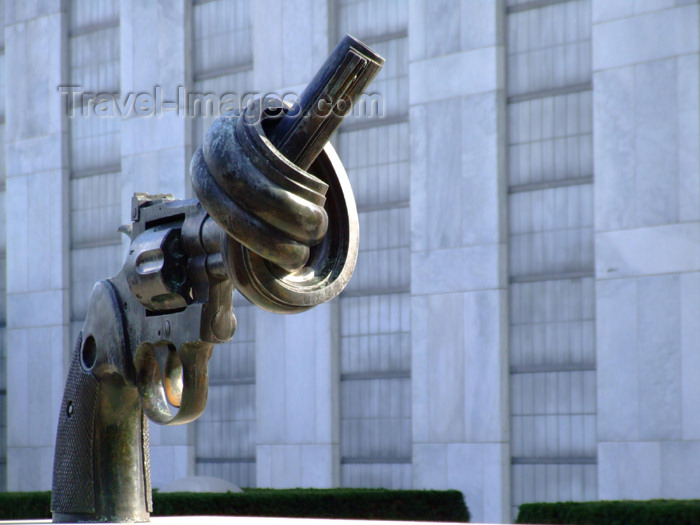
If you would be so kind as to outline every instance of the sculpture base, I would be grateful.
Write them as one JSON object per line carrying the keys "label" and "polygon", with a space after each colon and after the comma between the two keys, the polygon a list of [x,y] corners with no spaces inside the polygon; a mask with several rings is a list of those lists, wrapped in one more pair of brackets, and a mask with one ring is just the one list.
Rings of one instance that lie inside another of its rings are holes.
{"label": "sculpture base", "polygon": [[[401,521],[357,520],[297,518],[259,517],[224,516],[173,516],[171,517],[152,517],[150,523],[157,525],[190,525],[194,523],[201,525],[298,525],[302,522],[306,522],[312,525],[356,525],[360,524],[367,525],[405,525],[412,523],[423,525],[450,525],[446,522],[413,522]],[[13,520],[9,521],[0,521],[0,525],[46,525],[51,524],[51,520]],[[473,523],[470,525],[487,525]]]}

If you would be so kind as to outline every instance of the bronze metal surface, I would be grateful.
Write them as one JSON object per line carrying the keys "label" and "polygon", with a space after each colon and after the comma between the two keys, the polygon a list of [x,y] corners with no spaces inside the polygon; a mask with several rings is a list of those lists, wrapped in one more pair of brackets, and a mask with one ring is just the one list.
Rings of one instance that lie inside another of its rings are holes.
{"label": "bronze metal surface", "polygon": [[[317,101],[355,100],[380,69],[383,59],[351,36],[340,42],[302,96],[300,112],[273,115],[262,112],[261,100],[238,115],[226,115],[215,121],[191,162],[192,182],[199,199],[176,200],[170,195],[134,194],[130,223],[119,228],[132,241],[120,274],[95,284],[84,325],[76,344],[59,416],[51,507],[55,522],[147,522],[152,509],[147,419],[166,426],[194,421],[206,407],[208,388],[208,364],[214,345],[230,340],[237,328],[232,303],[234,287],[257,306],[279,313],[301,312],[336,297],[348,283],[357,259],[359,232],[357,212],[348,177],[333,147],[326,143],[346,113],[313,114]],[[272,118],[250,120],[256,111]]]}

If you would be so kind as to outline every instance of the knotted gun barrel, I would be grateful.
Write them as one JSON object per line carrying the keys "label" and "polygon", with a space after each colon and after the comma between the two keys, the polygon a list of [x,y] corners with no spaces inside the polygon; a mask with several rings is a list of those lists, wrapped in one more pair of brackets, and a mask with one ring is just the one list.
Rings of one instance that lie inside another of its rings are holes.
{"label": "knotted gun barrel", "polygon": [[265,108],[265,100],[258,100],[241,114],[221,117],[212,125],[203,144],[193,156],[191,167],[193,187],[204,207],[227,234],[222,241],[222,251],[227,270],[237,289],[252,302],[263,308],[280,313],[300,312],[333,298],[345,287],[355,266],[359,239],[357,215],[347,176],[333,148],[328,142],[353,105],[382,67],[384,60],[359,40],[346,35],[336,47],[303,92],[296,106],[284,108]]}
{"label": "knotted gun barrel", "polygon": [[85,323],[76,343],[60,411],[55,454],[51,510],[54,522],[144,522],[152,511],[147,418],[163,426],[194,421],[205,408],[208,390],[208,364],[214,345],[229,340],[237,327],[232,305],[234,287],[259,307],[284,314],[302,311],[333,298],[345,287],[356,264],[359,236],[357,214],[349,182],[340,160],[328,141],[352,105],[381,68],[384,60],[351,36],[344,37],[301,96],[297,105],[272,108],[260,100],[236,114],[222,116],[213,124],[191,163],[192,182],[199,200],[175,200],[171,195],[134,195],[131,223],[119,229],[132,239],[125,264],[117,276],[97,282],[91,296]]}

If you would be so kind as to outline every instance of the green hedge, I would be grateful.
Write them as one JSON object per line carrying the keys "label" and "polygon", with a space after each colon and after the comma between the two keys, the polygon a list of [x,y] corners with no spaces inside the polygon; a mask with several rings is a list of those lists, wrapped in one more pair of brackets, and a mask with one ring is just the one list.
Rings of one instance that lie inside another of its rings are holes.
{"label": "green hedge", "polygon": [[543,524],[591,525],[695,525],[700,524],[700,500],[659,500],[637,501],[623,501],[566,502],[556,503],[530,503],[521,505],[516,523]]}
{"label": "green hedge", "polygon": [[154,494],[154,515],[229,515],[369,519],[424,521],[469,521],[469,515],[461,493],[457,491],[437,491],[358,489],[296,489],[284,490],[254,489],[239,493],[216,494],[176,493]]}
{"label": "green hedge", "polygon": [[[242,493],[153,493],[154,516],[183,515],[229,515],[366,519],[421,521],[468,521],[470,516],[461,493],[457,491],[433,491],[366,489],[294,489],[290,490],[250,489]],[[50,518],[50,492],[16,492],[12,493],[0,493],[0,520]]]}
{"label": "green hedge", "polygon": [[51,492],[8,492],[4,493],[0,492],[0,520],[39,519],[51,518],[50,506]]}

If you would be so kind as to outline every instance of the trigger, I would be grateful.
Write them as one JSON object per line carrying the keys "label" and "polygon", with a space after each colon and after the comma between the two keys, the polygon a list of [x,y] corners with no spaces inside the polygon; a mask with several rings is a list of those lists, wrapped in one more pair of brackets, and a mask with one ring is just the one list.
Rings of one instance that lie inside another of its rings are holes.
{"label": "trigger", "polygon": [[162,368],[164,377],[164,386],[167,399],[170,404],[176,408],[180,408],[181,404],[183,388],[183,374],[182,363],[175,349],[169,346],[165,366]]}

